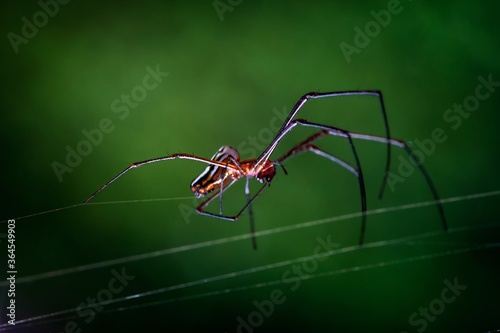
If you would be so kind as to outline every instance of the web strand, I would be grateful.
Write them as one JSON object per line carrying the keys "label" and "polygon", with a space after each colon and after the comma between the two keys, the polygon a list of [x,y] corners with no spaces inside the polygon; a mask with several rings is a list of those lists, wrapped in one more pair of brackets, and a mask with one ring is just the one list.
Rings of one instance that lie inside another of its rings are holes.
{"label": "web strand", "polygon": [[[125,200],[119,201],[97,202],[92,202],[84,204],[80,203],[63,207],[58,208],[40,212],[13,218],[12,219],[18,220],[25,219],[37,216],[51,213],[81,206],[102,205],[118,204],[139,203],[151,202],[164,201],[169,201],[182,200],[193,199],[193,197],[175,197],[171,198],[165,198],[147,199]],[[0,223],[5,223],[9,220],[2,220]]]}
{"label": "web strand", "polygon": [[[251,234],[241,235],[198,243],[132,256],[75,267],[21,278],[18,282],[32,282],[41,279],[123,263],[151,258],[156,256],[170,254],[227,243],[250,238]],[[127,301],[187,288],[199,285],[205,285],[215,282],[279,268],[310,260],[313,256],[303,256],[282,261],[223,274],[148,291],[114,299],[96,305],[106,305],[122,303]],[[379,268],[416,261],[457,254],[500,247],[500,242],[474,244],[460,248],[441,252],[358,266],[309,275],[303,278],[306,280],[370,269]],[[443,231],[434,231],[412,236],[369,243],[362,246],[355,245],[329,251],[321,254],[323,258],[361,250],[367,250],[386,246],[403,245],[440,244],[464,246],[464,243],[444,242],[430,242],[425,240],[437,236],[443,235]],[[109,313],[191,299],[214,296],[228,293],[271,286],[284,283],[280,280],[275,280],[220,290],[201,293],[158,301],[107,309],[104,313]],[[260,231],[255,234],[258,236],[264,236],[292,230],[300,229],[362,216],[360,212],[306,222],[294,225]],[[39,325],[49,322],[64,320],[74,316],[68,316],[76,310],[72,308],[19,320],[17,320],[16,329],[20,325]],[[435,201],[422,202],[372,210],[367,213],[371,215],[422,207],[435,204]],[[440,200],[441,203],[449,203],[500,195],[500,190],[455,197]],[[486,228],[499,227],[500,223],[494,223],[485,225],[479,225],[451,228],[447,233],[455,233]],[[78,206],[81,204],[30,215],[33,216]],[[161,199],[131,201],[138,202],[159,201],[164,200]],[[10,328],[5,324],[1,324],[0,329]],[[102,203],[96,204],[126,203],[122,201],[118,202]]]}
{"label": "web strand", "polygon": [[[252,234],[248,233],[235,236],[218,239],[171,248],[135,255],[104,261],[63,269],[17,278],[16,283],[20,284],[80,272],[131,262],[172,254],[219,245],[251,238]],[[293,225],[286,226],[255,232],[255,237],[261,237],[288,231],[312,227],[328,223],[336,222],[360,217],[363,213],[358,212],[322,219],[305,222]],[[419,208],[431,205],[435,205],[437,201],[427,201],[371,210],[367,211],[367,215],[374,215],[397,211]],[[444,204],[500,195],[500,190],[496,191],[492,191],[443,199],[439,201]],[[169,200],[169,199],[148,199],[146,200],[123,201],[100,203],[95,204],[107,204]],[[6,281],[1,281],[0,287],[8,285]],[[178,199],[180,198],[172,198],[170,200]]]}
{"label": "web strand", "polygon": [[[224,274],[149,291],[114,299],[106,302],[97,303],[91,306],[102,306],[120,303],[130,300],[186,288],[194,286],[232,278],[286,266],[310,260],[314,258],[313,256],[305,256],[256,267]],[[435,258],[500,247],[500,243],[487,243],[429,254],[357,266],[302,276],[300,280],[309,280],[324,277],[337,275],[390,266]],[[270,281],[230,288],[163,300],[109,309],[101,313],[109,313],[122,311],[200,298],[278,285],[285,283],[281,280]],[[366,250],[385,246],[403,244],[412,244],[414,240],[430,238],[442,234],[442,232],[431,232],[418,235],[369,243],[362,246],[357,245],[328,251],[319,256],[327,257],[360,250]],[[76,307],[68,309],[15,321],[17,326],[24,325],[29,326],[43,324],[71,319],[78,316],[65,316],[76,311]],[[489,227],[498,227],[500,223],[483,226],[472,226],[449,229],[449,233],[454,233]],[[4,323],[0,328],[9,328]]]}

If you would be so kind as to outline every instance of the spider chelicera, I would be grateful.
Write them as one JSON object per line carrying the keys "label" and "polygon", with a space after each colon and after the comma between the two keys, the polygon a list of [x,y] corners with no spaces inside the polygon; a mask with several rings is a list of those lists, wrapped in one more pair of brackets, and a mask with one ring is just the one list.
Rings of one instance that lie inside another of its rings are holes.
{"label": "spider chelicera", "polygon": [[[391,155],[391,146],[396,146],[405,150],[421,171],[434,197],[444,229],[448,230],[443,210],[438,193],[428,173],[421,163],[415,158],[411,149],[404,141],[391,138],[382,93],[377,90],[357,90],[353,91],[327,92],[323,93],[314,92],[308,93],[301,97],[295,105],[279,130],[276,136],[259,157],[241,161],[237,150],[229,146],[224,146],[210,159],[182,153],[173,154],[163,157],[155,158],[133,163],[105,184],[83,202],[84,204],[90,201],[100,192],[131,169],[153,163],[177,159],[185,159],[197,161],[209,164],[206,168],[191,184],[191,189],[197,198],[201,198],[211,193],[209,197],[196,208],[199,214],[235,222],[247,208],[249,212],[250,224],[253,246],[256,250],[256,243],[252,203],[271,182],[277,171],[278,165],[286,173],[283,162],[294,155],[308,151],[324,157],[348,170],[358,178],[361,198],[362,222],[359,244],[363,245],[366,226],[366,193],[361,165],[352,139],[359,139],[386,143],[387,147],[385,173],[378,198],[382,198],[389,174]],[[340,128],[311,122],[295,117],[304,104],[310,99],[338,97],[351,95],[365,95],[378,97],[382,112],[385,128],[385,137],[351,132]],[[327,135],[339,136],[347,139],[354,155],[355,167],[340,159],[322,150],[313,144],[314,141]],[[234,216],[222,215],[222,194],[232,185],[241,178],[246,178],[245,194],[247,201],[246,205]],[[271,155],[284,136],[292,130],[296,125],[315,128],[319,131],[293,147],[286,153],[274,161],[269,160]],[[250,194],[249,181],[252,177],[264,184],[252,197]],[[219,214],[205,211],[205,207],[219,196]]]}

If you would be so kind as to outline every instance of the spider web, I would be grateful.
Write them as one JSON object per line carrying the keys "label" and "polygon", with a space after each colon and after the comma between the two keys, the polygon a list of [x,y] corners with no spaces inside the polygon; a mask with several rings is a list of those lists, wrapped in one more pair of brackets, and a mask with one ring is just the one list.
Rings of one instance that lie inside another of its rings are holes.
{"label": "spider web", "polygon": [[[185,296],[174,296],[155,301],[148,300],[149,296],[168,293],[177,290],[203,285],[209,286],[218,281],[230,280],[264,271],[268,271],[312,260],[311,255],[297,257],[212,276],[120,297],[104,302],[95,304],[95,306],[106,305],[106,309],[99,313],[99,315],[123,312],[165,304],[212,297],[220,295],[275,286],[283,284],[283,280],[266,280],[248,284],[243,284],[233,287],[193,293]],[[435,245],[454,246],[439,251],[390,260],[386,260],[310,274],[301,278],[305,281],[368,270],[379,269],[397,265],[472,252],[481,251],[499,247],[500,242],[458,242],[440,239],[443,231],[435,231],[416,235],[368,243],[361,246],[349,246],[331,250],[320,255],[325,258],[344,255],[355,252],[368,252],[375,249],[398,246],[409,247]],[[84,274],[85,271],[168,255],[173,255],[183,252],[212,247],[224,244],[249,239],[251,234],[240,235],[191,244],[99,262],[46,272],[17,279],[16,283],[19,285],[45,279],[50,279],[70,274]],[[9,330],[27,326],[40,326],[45,324],[70,320],[79,317],[73,313],[77,309],[73,307],[53,312],[33,316],[16,320],[16,326],[10,326],[6,324],[0,324],[0,330]],[[255,234],[260,238],[293,230],[309,228],[316,226],[360,217],[362,213],[355,213],[299,223],[260,231]],[[408,210],[437,204],[434,200],[378,209],[368,211],[368,215],[385,214],[390,212]],[[442,204],[492,197],[500,195],[500,190],[454,197],[440,200]],[[486,230],[500,227],[500,222],[493,223],[451,228],[447,234],[459,234],[477,230]],[[187,199],[186,198],[170,198],[92,203],[86,205],[130,204],[136,202],[148,202]],[[69,206],[19,217],[15,220],[27,219],[31,217],[80,206],[81,204]],[[127,304],[132,300],[140,300],[134,304]],[[1,287],[7,286],[7,282],[0,282]]]}

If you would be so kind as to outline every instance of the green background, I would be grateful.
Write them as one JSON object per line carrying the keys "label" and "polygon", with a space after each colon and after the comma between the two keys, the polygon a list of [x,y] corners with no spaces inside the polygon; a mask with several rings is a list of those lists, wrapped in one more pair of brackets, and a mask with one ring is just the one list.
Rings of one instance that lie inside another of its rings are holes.
{"label": "green background", "polygon": [[[222,144],[245,148],[242,158],[255,157],[267,143],[277,112],[288,111],[305,92],[379,88],[383,91],[393,137],[415,142],[429,140],[434,129],[442,128],[447,138],[424,157],[442,199],[499,190],[498,134],[500,91],[494,90],[455,130],[442,114],[474,93],[480,76],[500,82],[498,2],[442,1],[438,3],[401,1],[401,10],[347,61],[339,45],[344,42],[355,46],[356,26],[364,31],[374,18],[370,11],[387,10],[387,1],[331,2],[242,1],[220,16],[211,1],[198,2],[72,1],[58,7],[58,12],[15,52],[7,36],[11,32],[21,35],[24,16],[30,21],[41,8],[36,2],[2,4],[0,26],[3,34],[1,72],[2,180],[1,221],[79,203],[132,162],[180,151],[210,158]],[[116,331],[177,331],[238,332],[238,317],[257,319],[255,302],[268,301],[273,290],[280,289],[285,299],[253,331],[417,332],[424,324],[410,324],[409,317],[421,307],[438,304],[447,279],[468,287],[424,328],[426,332],[483,332],[499,328],[498,249],[466,250],[499,242],[498,195],[444,204],[450,228],[471,227],[462,232],[440,233],[440,218],[433,205],[369,216],[366,243],[438,232],[421,242],[364,249],[333,256],[313,267],[311,275],[346,269],[339,274],[303,280],[295,291],[287,283],[268,286],[267,282],[280,281],[292,264],[108,305],[89,323],[72,311],[18,331],[63,332],[69,315],[82,332]],[[16,220],[16,254],[19,278],[249,233],[247,215],[234,224],[194,214],[189,183],[206,167],[194,161],[171,161],[133,170],[97,197],[94,202],[168,198],[185,198],[177,200],[83,206]],[[257,252],[246,239],[36,280],[16,283],[17,320],[74,308],[107,287],[114,269],[136,277],[114,298],[118,298],[314,254],[318,236],[345,248],[358,243],[360,221],[358,217],[259,237]],[[258,232],[359,212],[360,202],[356,178],[336,165],[309,153],[286,162],[288,177],[281,170],[254,206]],[[416,172],[387,191],[383,201],[376,199],[386,162],[384,144],[356,141],[366,180],[368,210],[433,200],[422,176]],[[299,116],[309,120],[364,133],[383,135],[384,128],[377,99],[371,96],[309,101]],[[115,126],[60,183],[51,165],[56,161],[65,165],[66,147],[75,148],[105,117]],[[170,74],[122,119],[111,110],[113,101],[142,83],[149,65]],[[343,138],[325,138],[317,143],[324,149],[353,163],[349,147]],[[237,212],[244,201],[242,181],[225,194],[224,211]],[[313,132],[296,128],[278,147],[275,158]],[[391,171],[397,175],[403,153],[394,147]],[[4,284],[1,296],[2,318],[8,300]],[[431,254],[429,260],[403,261]],[[457,250],[464,252],[442,257],[443,252]],[[5,236],[7,224],[2,222],[0,231]],[[7,241],[3,237],[1,247],[5,254]],[[374,266],[357,272],[352,268]],[[6,256],[2,254],[2,277]],[[227,289],[227,293],[204,294]]]}

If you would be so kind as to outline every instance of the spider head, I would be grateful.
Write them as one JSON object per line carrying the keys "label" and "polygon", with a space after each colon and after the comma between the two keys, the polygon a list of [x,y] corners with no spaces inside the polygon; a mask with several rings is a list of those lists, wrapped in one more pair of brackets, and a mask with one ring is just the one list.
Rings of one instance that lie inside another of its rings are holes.
{"label": "spider head", "polygon": [[269,185],[276,174],[276,170],[275,166],[272,162],[268,161],[267,161],[262,168],[258,174],[256,178],[259,182],[263,183],[265,180],[268,185]]}

